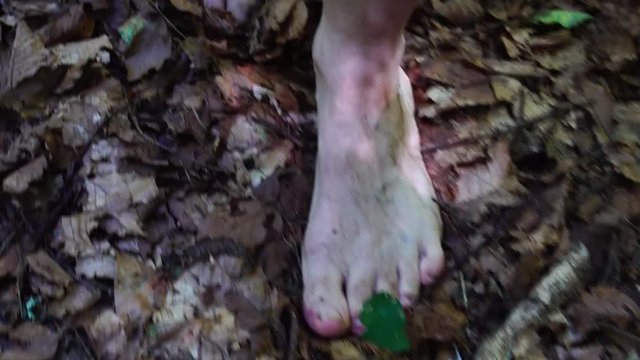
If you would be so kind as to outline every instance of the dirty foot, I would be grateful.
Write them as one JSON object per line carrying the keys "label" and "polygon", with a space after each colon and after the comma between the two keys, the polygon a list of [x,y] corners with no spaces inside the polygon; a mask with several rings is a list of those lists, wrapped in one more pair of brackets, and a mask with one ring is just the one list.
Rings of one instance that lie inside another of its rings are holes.
{"label": "dirty foot", "polygon": [[[399,55],[389,62],[393,68],[374,71],[364,75],[367,81],[342,81],[355,78],[350,68],[343,70],[351,75],[344,76],[324,66],[321,55],[316,57],[319,128],[319,144],[313,200],[304,242],[303,265],[305,318],[314,331],[323,336],[337,336],[351,329],[356,335],[365,332],[358,320],[363,302],[376,292],[387,292],[397,296],[405,307],[411,305],[418,295],[420,284],[431,284],[443,268],[444,260],[440,243],[441,223],[438,207],[433,200],[434,192],[420,153],[418,130],[413,115],[413,102],[410,81],[399,67]],[[322,47],[317,36],[314,50],[317,55]]]}

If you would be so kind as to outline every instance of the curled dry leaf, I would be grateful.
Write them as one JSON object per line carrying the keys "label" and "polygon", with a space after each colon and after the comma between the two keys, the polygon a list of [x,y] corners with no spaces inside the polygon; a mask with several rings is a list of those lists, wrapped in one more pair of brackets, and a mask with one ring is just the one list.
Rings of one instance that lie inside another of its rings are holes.
{"label": "curled dry leaf", "polygon": [[0,348],[0,360],[45,360],[53,358],[56,352],[58,346],[59,334],[42,325],[30,322],[24,322],[8,333],[8,338]]}
{"label": "curled dry leaf", "polygon": [[88,256],[77,258],[76,263],[75,271],[78,276],[83,276],[90,279],[97,278],[115,279],[116,275],[116,265],[114,257],[109,255],[95,255],[91,256]]}
{"label": "curled dry leaf", "polygon": [[33,181],[39,180],[42,176],[47,166],[47,161],[45,156],[41,155],[24,166],[15,171],[6,177],[3,181],[3,190],[8,193],[15,194],[19,194],[25,192]]}
{"label": "curled dry leaf", "polygon": [[456,24],[468,24],[479,19],[484,16],[485,10],[480,1],[476,0],[432,0],[431,2],[434,9],[439,15]]}

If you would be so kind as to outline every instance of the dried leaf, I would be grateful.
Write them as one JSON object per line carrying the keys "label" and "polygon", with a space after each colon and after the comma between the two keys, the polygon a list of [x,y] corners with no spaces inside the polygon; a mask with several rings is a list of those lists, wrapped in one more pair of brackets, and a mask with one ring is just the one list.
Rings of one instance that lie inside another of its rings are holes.
{"label": "dried leaf", "polygon": [[169,59],[172,53],[172,42],[166,24],[160,19],[158,20],[148,21],[146,26],[136,37],[127,51],[125,62],[127,69],[127,79],[130,81],[138,80],[151,70],[160,70],[165,61]]}
{"label": "dried leaf", "polygon": [[77,275],[92,279],[95,278],[99,278],[116,279],[116,263],[114,258],[109,255],[95,255],[93,256],[87,256],[76,259],[76,266],[75,271]]}
{"label": "dried leaf", "polygon": [[36,33],[43,41],[47,47],[61,43],[76,41],[90,37],[93,32],[95,21],[85,11],[83,5],[72,5],[67,11],[57,16],[55,19],[36,31]]}
{"label": "dried leaf", "polygon": [[19,194],[25,192],[33,181],[39,180],[42,176],[47,166],[46,156],[42,155],[27,164],[7,176],[3,181],[3,190],[8,193],[15,194]]}
{"label": "dried leaf", "polygon": [[96,251],[95,246],[92,244],[90,234],[99,225],[96,219],[97,213],[87,212],[68,216],[62,216],[54,232],[53,242],[57,247],[62,247],[64,252],[71,256],[78,256],[94,254]]}
{"label": "dried leaf", "polygon": [[92,340],[99,358],[104,359],[117,359],[119,355],[123,352],[127,341],[126,333],[121,320],[112,310],[104,310],[96,317],[88,328],[88,332]]}
{"label": "dried leaf", "polygon": [[8,333],[8,341],[0,349],[0,360],[45,360],[53,358],[56,352],[58,346],[59,334],[42,325],[30,322],[24,322]]}
{"label": "dried leaf", "polygon": [[199,237],[212,237],[210,238],[227,237],[233,239],[248,248],[253,248],[263,243],[266,238],[267,232],[265,228],[265,224],[268,212],[261,204],[255,201],[243,202],[238,205],[239,210],[238,214],[229,214],[224,211],[215,211],[206,218],[202,223],[198,224],[198,231]]}
{"label": "dried leaf", "polygon": [[74,284],[65,297],[50,304],[48,308],[49,313],[53,316],[61,318],[68,315],[74,315],[87,309],[96,303],[100,298],[100,291],[97,289],[88,287],[87,285],[81,284]]}
{"label": "dried leaf", "polygon": [[150,316],[154,308],[155,300],[152,282],[155,278],[154,271],[146,264],[134,256],[118,253],[115,260],[116,270],[116,274],[114,292],[115,313],[122,319],[125,328],[143,325]]}
{"label": "dried leaf", "polygon": [[71,284],[72,280],[71,276],[43,250],[38,251],[38,252],[27,255],[26,258],[27,263],[32,271],[44,279],[55,284],[60,285],[63,287],[67,287]]}
{"label": "dried leaf", "polygon": [[456,24],[467,24],[477,20],[484,16],[485,11],[481,3],[476,0],[432,0],[431,3],[436,12],[450,21]]}

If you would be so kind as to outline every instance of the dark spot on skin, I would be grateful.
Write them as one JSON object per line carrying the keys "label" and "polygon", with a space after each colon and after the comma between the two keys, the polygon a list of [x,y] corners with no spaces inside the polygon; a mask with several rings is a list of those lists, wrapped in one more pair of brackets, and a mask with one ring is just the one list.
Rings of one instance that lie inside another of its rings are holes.
{"label": "dark spot on skin", "polygon": [[333,228],[335,229],[332,229],[332,233],[335,235],[337,235],[338,231],[337,233],[337,229]]}

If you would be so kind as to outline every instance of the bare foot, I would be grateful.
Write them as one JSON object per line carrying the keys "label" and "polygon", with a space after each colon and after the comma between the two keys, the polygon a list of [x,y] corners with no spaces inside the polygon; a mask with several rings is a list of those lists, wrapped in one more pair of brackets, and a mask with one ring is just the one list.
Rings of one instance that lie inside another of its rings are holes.
{"label": "bare foot", "polygon": [[[320,29],[314,45],[318,83],[319,144],[313,200],[304,242],[303,263],[305,318],[314,331],[323,336],[337,336],[350,329],[358,335],[365,330],[357,320],[364,301],[377,292],[388,292],[397,296],[406,307],[418,297],[420,284],[431,284],[442,269],[444,262],[440,241],[441,221],[438,208],[434,201],[434,190],[420,154],[419,136],[414,117],[414,108],[410,82],[399,66],[400,49],[389,56],[390,60],[375,64],[372,70],[355,54],[337,54],[327,51],[332,46]],[[339,61],[343,64],[352,64],[354,68],[337,69],[332,67],[334,56],[345,56],[354,61]],[[331,61],[323,54],[332,54]]]}

